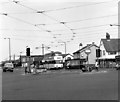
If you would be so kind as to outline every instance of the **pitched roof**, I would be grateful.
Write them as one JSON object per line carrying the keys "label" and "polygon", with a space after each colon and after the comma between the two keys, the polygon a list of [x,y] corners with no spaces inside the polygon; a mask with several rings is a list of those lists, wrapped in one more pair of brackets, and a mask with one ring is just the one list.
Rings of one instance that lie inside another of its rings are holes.
{"label": "pitched roof", "polygon": [[116,52],[120,51],[120,39],[108,39],[110,40],[105,39],[101,39],[101,41],[102,41],[105,48],[107,52],[115,52],[118,51]]}
{"label": "pitched roof", "polygon": [[87,44],[87,45],[73,53],[73,54],[78,53],[83,51],[87,48],[94,46],[99,48],[97,45],[93,44]]}
{"label": "pitched roof", "polygon": [[71,55],[72,57],[72,55],[68,53],[69,54],[62,54],[63,58],[67,56],[67,55]]}

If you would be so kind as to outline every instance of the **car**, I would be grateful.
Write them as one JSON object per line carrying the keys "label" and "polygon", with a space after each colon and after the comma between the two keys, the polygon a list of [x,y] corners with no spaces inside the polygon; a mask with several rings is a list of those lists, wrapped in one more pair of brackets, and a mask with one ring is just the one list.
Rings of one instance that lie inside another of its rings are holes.
{"label": "car", "polygon": [[3,67],[3,72],[4,72],[8,71],[13,72],[14,68],[14,67],[13,63],[5,63]]}
{"label": "car", "polygon": [[116,64],[116,70],[120,70],[120,64]]}

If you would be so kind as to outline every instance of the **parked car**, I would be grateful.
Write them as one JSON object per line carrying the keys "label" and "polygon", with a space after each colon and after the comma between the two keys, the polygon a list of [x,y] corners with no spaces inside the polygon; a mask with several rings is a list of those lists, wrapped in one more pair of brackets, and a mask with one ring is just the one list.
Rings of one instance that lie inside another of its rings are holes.
{"label": "parked car", "polygon": [[65,67],[67,69],[80,69],[84,72],[88,71],[87,66],[86,68],[86,64],[81,63],[80,65],[80,60],[78,59],[73,59],[71,60],[66,60],[65,64],[66,62]]}
{"label": "parked car", "polygon": [[13,72],[14,68],[14,67],[13,63],[5,63],[3,67],[3,72],[4,72],[8,71]]}

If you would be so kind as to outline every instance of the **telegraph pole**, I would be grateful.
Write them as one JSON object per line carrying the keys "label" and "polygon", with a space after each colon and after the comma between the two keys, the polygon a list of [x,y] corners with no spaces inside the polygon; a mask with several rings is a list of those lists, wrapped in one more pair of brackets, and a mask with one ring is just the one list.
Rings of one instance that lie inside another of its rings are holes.
{"label": "telegraph pole", "polygon": [[66,48],[66,42],[61,41],[63,42],[57,42],[60,43],[64,43],[65,47],[65,55],[67,51]]}
{"label": "telegraph pole", "polygon": [[42,44],[42,54],[44,57],[44,44]]}
{"label": "telegraph pole", "polygon": [[11,43],[10,38],[5,38],[3,39],[8,39],[9,41],[9,62],[11,62]]}

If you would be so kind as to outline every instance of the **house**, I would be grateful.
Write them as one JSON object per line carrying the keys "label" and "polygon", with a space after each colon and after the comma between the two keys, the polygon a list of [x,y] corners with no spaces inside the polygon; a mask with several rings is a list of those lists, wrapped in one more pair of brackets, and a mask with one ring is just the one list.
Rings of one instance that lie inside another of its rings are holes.
{"label": "house", "polygon": [[[85,59],[87,59],[85,60],[89,63],[87,64],[95,64],[97,58],[96,55],[96,49],[100,49],[99,48],[93,41],[92,44],[88,44],[77,51],[73,53],[74,59],[82,59],[80,60]],[[88,55],[87,56],[87,54],[88,54]]]}
{"label": "house", "polygon": [[110,37],[106,37],[106,39],[101,39],[100,43],[100,47],[99,45],[101,52],[101,56],[99,57],[100,67],[101,67],[104,68],[102,67],[106,68],[115,67],[115,56],[117,56],[120,52],[120,39],[110,39]]}

